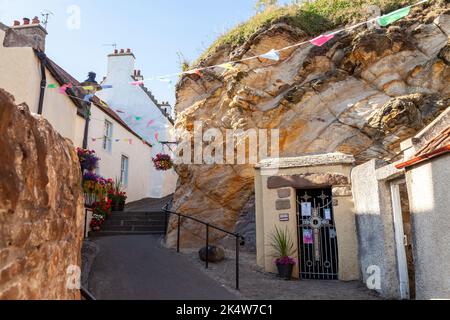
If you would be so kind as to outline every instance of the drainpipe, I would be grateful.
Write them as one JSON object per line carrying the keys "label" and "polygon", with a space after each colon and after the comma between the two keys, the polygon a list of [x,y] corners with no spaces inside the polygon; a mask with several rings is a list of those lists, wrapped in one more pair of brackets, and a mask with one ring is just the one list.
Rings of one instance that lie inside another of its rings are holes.
{"label": "drainpipe", "polygon": [[88,147],[88,142],[89,128],[91,112],[91,103],[87,103],[86,105],[85,112],[85,126],[84,131],[83,144],[82,148],[85,149],[89,148]]}
{"label": "drainpipe", "polygon": [[38,53],[37,51],[37,56],[40,61],[41,75],[40,89],[40,93],[38,107],[38,114],[42,116],[43,110],[44,99],[46,86],[47,85],[45,68],[46,62],[46,56],[44,52],[39,51]]}

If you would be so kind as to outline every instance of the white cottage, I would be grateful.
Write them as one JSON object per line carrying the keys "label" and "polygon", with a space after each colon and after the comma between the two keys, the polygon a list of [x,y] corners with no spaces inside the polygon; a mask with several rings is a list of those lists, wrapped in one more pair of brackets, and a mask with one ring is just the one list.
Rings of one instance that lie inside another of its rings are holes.
{"label": "white cottage", "polygon": [[[101,85],[108,85],[113,87],[107,90],[101,91],[97,95],[109,105],[115,112],[119,114],[123,121],[142,137],[154,145],[152,152],[154,157],[159,152],[170,153],[170,144],[162,144],[159,142],[173,142],[173,137],[174,121],[170,115],[170,105],[167,103],[159,103],[148,89],[142,85],[133,85],[132,82],[141,81],[144,79],[140,71],[135,70],[135,56],[130,49],[124,50],[115,50],[113,54],[108,55],[108,67],[107,74]],[[174,193],[178,177],[174,170],[163,172],[157,171],[152,166],[150,176],[151,184],[150,197],[155,198],[161,198]]]}

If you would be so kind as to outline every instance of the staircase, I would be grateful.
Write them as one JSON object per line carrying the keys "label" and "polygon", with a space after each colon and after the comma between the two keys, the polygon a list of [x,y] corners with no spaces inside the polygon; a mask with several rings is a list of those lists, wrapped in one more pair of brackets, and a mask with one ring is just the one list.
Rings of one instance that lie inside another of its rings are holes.
{"label": "staircase", "polygon": [[126,235],[165,234],[165,213],[157,211],[151,212],[125,211],[127,212],[113,212],[107,219],[101,230],[90,234],[91,235],[96,237],[101,236]]}

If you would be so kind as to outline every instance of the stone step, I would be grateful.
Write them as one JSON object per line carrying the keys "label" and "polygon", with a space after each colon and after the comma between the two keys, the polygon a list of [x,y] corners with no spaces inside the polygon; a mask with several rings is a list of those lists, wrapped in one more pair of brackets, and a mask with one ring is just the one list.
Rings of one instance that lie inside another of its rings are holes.
{"label": "stone step", "polygon": [[125,215],[110,215],[109,217],[108,215],[108,220],[117,221],[164,221],[166,220],[165,216],[145,216]]}
{"label": "stone step", "polygon": [[160,212],[112,212],[109,217],[132,218],[165,218],[166,216],[164,213]]}
{"label": "stone step", "polygon": [[122,226],[113,226],[105,224],[102,227],[102,231],[107,231],[128,232],[136,232],[134,231],[141,232],[164,232],[164,226],[146,226],[142,225]]}
{"label": "stone step", "polygon": [[153,219],[147,220],[119,220],[107,219],[104,225],[109,226],[131,226],[135,225],[142,226],[153,226],[164,227],[165,225],[165,221],[163,220],[151,220]]}
{"label": "stone step", "polygon": [[103,231],[91,232],[89,233],[89,237],[99,237],[114,236],[135,235],[163,235],[166,233],[163,231],[144,231],[146,232],[138,231],[133,232],[125,231],[107,231],[101,230]]}

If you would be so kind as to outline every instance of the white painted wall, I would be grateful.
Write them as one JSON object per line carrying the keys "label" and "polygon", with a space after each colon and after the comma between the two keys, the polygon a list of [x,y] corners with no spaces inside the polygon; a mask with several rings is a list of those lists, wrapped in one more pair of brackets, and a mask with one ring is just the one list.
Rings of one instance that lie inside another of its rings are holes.
{"label": "white painted wall", "polygon": [[[0,46],[0,88],[4,89],[13,95],[17,104],[26,103],[32,113],[37,113],[39,100],[41,75],[40,64],[32,48],[11,48]],[[83,118],[77,115],[77,107],[70,98],[59,93],[57,89],[46,89],[44,98],[43,115],[50,123],[56,131],[66,138],[71,139],[75,146],[82,146],[84,127],[85,122]],[[58,84],[51,74],[46,69],[47,84],[53,83]],[[0,43],[2,44],[4,40],[5,32],[0,29]]]}
{"label": "white painted wall", "polygon": [[[159,133],[159,141],[173,141],[172,134],[173,126],[161,112],[154,103],[141,88],[130,84],[133,80],[132,76],[134,72],[135,58],[133,54],[108,55],[108,73],[102,84],[107,85],[112,85],[114,88],[100,91],[97,95],[109,105],[115,111],[119,109],[125,111],[125,114],[119,113],[122,118],[130,127],[154,146],[152,153],[153,156],[161,152],[170,153],[170,151],[166,146],[165,151],[155,138],[155,133]],[[157,172],[152,165],[150,169],[150,178],[151,184],[150,197],[155,198],[161,198],[174,193],[178,177],[173,169],[167,172]],[[136,121],[135,116],[142,117],[142,120]],[[155,123],[148,125],[151,120]]]}
{"label": "white painted wall", "polygon": [[[151,158],[152,148],[143,142],[137,137],[127,130],[116,121],[105,113],[98,107],[93,105],[91,109],[91,121],[90,123],[88,148],[96,151],[100,159],[98,173],[105,178],[119,178],[121,174],[121,159],[123,154],[129,158],[129,168],[128,183],[126,190],[128,196],[127,203],[149,197],[150,193],[150,175],[152,164]],[[103,149],[103,139],[98,139],[94,142],[91,138],[102,138],[104,133],[105,123],[105,119],[113,124],[113,140],[111,152]],[[133,139],[133,144],[123,141],[126,139]],[[117,143],[114,139],[121,139]]]}

